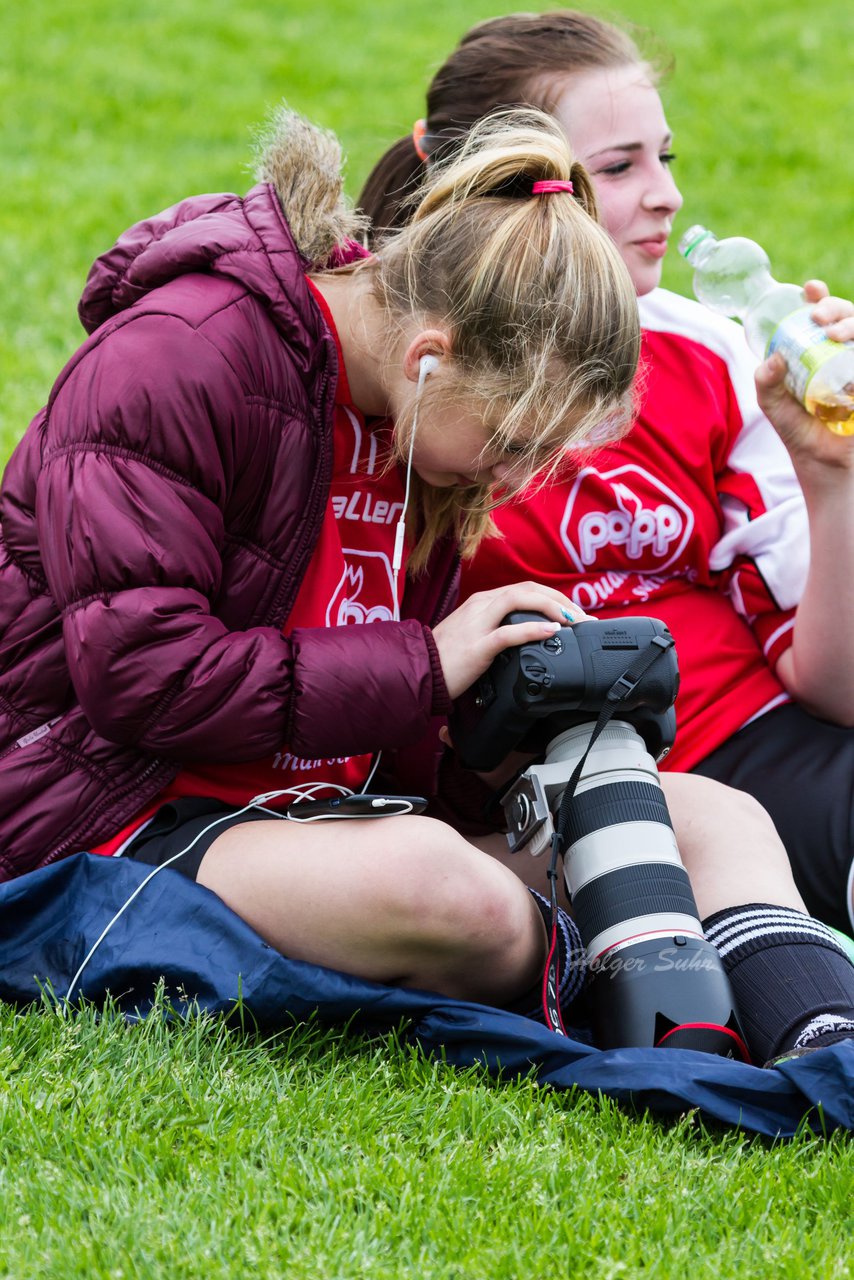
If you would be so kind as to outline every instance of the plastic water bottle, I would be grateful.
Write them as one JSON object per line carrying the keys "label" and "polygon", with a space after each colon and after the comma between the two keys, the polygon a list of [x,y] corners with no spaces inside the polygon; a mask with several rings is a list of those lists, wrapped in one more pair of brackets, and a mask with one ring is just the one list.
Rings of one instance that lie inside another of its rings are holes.
{"label": "plastic water bottle", "polygon": [[840,435],[854,435],[854,342],[841,344],[828,338],[824,329],[810,318],[813,305],[805,303],[803,292],[797,285],[777,282],[770,273],[770,261],[764,250],[751,240],[737,236],[719,240],[707,229],[697,224],[683,234],[678,249],[694,269],[693,286],[697,298],[711,309],[742,320],[748,345],[761,360],[778,351],[787,362],[786,386],[801,403],[831,430]]}

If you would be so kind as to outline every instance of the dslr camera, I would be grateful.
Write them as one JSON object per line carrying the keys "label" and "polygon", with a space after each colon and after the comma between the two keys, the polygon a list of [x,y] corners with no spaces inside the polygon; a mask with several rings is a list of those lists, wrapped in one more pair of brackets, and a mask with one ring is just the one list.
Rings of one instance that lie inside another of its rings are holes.
{"label": "dslr camera", "polygon": [[[503,651],[476,684],[457,700],[450,726],[455,749],[466,767],[488,772],[516,751],[536,757],[501,797],[510,848],[537,856],[550,847],[557,827],[567,889],[590,967],[589,999],[594,1037],[599,1047],[656,1046],[698,1049],[727,1056],[745,1056],[732,993],[717,951],[705,940],[690,883],[678,851],[656,764],[672,747],[676,726],[673,706],[680,683],[674,641],[665,624],[649,617],[627,617],[612,621],[588,621],[565,627],[546,639]],[[612,703],[614,710],[591,744],[602,709]],[[539,618],[539,614],[513,613],[504,622],[513,623]],[[578,777],[564,804],[568,784],[577,771]]]}

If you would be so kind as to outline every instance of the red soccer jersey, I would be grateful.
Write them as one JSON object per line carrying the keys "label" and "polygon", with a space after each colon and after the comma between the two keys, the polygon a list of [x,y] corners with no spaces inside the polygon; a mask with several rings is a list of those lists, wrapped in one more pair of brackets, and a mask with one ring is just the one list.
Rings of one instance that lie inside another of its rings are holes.
{"label": "red soccer jersey", "polygon": [[741,330],[690,301],[660,289],[640,301],[644,328],[640,404],[637,422],[625,439],[568,469],[559,483],[495,512],[502,539],[489,539],[463,571],[463,595],[528,577],[561,589],[594,616],[647,615],[663,619],[675,637],[681,673],[676,744],[664,763],[668,769],[690,769],[752,718],[788,698],[773,668],[790,641],[794,612],[805,577],[809,546],[805,506],[785,448],[755,402],[751,362]]}

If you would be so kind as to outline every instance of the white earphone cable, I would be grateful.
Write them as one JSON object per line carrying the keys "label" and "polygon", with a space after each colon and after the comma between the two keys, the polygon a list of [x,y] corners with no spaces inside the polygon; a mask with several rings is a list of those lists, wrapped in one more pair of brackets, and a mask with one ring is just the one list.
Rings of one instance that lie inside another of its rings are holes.
{"label": "white earphone cable", "polygon": [[253,808],[258,808],[281,820],[286,820],[286,814],[265,808],[266,802],[284,795],[290,795],[298,798],[310,798],[317,790],[331,787],[343,794],[353,794],[348,788],[333,783],[317,782],[300,787],[289,788],[258,794],[238,811],[231,811],[213,820],[197,834],[187,846],[162,863],[152,868],[151,872],[143,879],[110,920],[92,946],[72,978],[64,998],[64,1003],[68,1003],[82,975],[95,953],[124,912],[157,874],[190,851],[207,832],[226,821],[230,821]]}
{"label": "white earphone cable", "polygon": [[418,414],[425,381],[438,367],[439,362],[437,357],[430,355],[421,357],[416,388],[412,428],[410,436],[403,505],[400,518],[396,527],[392,566],[394,602],[394,620],[399,622],[398,579],[402,564],[406,525],[406,516],[410,495],[414,445],[418,421]]}

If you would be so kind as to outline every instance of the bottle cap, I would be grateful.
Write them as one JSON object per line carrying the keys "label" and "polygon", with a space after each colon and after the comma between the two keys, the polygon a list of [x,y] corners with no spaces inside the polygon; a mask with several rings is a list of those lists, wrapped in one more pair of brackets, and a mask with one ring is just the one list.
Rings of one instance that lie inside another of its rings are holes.
{"label": "bottle cap", "polygon": [[698,224],[689,228],[682,236],[678,245],[678,251],[684,258],[689,258],[691,253],[699,244],[708,239],[715,239],[713,233],[703,226]]}

